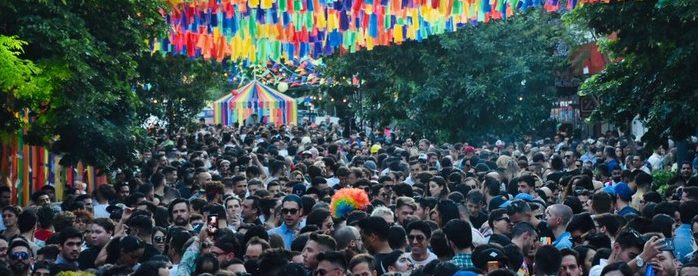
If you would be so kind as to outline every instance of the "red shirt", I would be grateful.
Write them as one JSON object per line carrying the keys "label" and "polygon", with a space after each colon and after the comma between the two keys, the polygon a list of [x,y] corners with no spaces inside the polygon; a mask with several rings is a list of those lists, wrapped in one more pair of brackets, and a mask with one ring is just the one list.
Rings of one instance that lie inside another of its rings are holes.
{"label": "red shirt", "polygon": [[40,240],[45,241],[49,239],[54,233],[54,232],[47,230],[40,229],[35,232],[35,238]]}

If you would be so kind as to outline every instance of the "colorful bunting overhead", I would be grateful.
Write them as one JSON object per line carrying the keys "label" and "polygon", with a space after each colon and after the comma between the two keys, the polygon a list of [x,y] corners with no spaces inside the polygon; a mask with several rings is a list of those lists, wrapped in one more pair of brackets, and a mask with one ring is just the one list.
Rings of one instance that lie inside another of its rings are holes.
{"label": "colorful bunting overhead", "polygon": [[337,52],[354,52],[361,49],[369,50],[380,45],[400,44],[407,40],[420,41],[432,35],[455,31],[458,27],[468,24],[506,18],[513,15],[515,11],[538,7],[553,12],[562,8],[571,9],[587,3],[606,2],[610,0],[568,0],[565,6],[561,7],[562,0],[222,0],[192,1],[170,0],[171,12],[163,15],[170,26],[169,35],[153,44],[155,50],[185,54],[191,57],[202,56],[207,59],[222,61],[226,58],[262,63],[270,59],[274,60],[309,57],[316,58]]}
{"label": "colorful bunting overhead", "polygon": [[[305,88],[317,86],[325,83],[326,81],[320,73],[319,67],[322,66],[322,61],[306,58],[301,60],[297,59],[291,59],[277,62],[269,59],[265,64],[252,65],[256,79],[263,84],[273,87],[277,87],[281,83],[286,83],[289,88]],[[246,83],[251,80],[250,72],[242,68],[250,69],[250,65],[246,66],[231,66],[229,81],[235,84]]]}

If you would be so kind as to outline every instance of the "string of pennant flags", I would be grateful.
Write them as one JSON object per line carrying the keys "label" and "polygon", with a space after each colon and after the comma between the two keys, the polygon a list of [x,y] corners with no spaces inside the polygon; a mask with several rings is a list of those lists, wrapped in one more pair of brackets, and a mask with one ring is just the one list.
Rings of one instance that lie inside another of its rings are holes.
{"label": "string of pennant flags", "polygon": [[338,52],[352,53],[362,49],[370,50],[377,46],[398,45],[408,40],[420,41],[430,36],[453,31],[468,24],[486,23],[492,20],[506,19],[517,12],[531,8],[542,8],[549,12],[574,9],[590,3],[606,3],[610,0],[472,0],[205,0],[170,0],[171,11],[162,14],[169,25],[168,35],[152,44],[153,50],[221,61],[230,60],[258,63],[274,60],[300,58],[318,58]]}

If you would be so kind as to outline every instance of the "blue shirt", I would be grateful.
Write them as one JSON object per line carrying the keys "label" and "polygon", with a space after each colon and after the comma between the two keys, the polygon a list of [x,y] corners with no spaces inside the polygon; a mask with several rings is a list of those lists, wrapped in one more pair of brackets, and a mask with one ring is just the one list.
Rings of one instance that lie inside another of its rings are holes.
{"label": "blue shirt", "polygon": [[617,214],[623,217],[625,217],[631,215],[639,215],[639,212],[633,208],[628,205],[628,206],[623,207],[621,210],[619,210]]}
{"label": "blue shirt", "polygon": [[63,258],[64,257],[60,254],[59,254],[56,259],[56,264],[66,264],[74,266],[75,268],[79,268],[79,264],[77,261],[71,262],[70,262]]}
{"label": "blue shirt", "polygon": [[591,152],[588,152],[581,156],[580,160],[583,162],[585,162],[589,161],[593,164],[591,165],[595,165],[597,161],[597,158],[594,153],[593,155]]}
{"label": "blue shirt", "polygon": [[553,243],[553,244],[557,249],[572,248],[573,244],[571,240],[571,233],[566,231],[565,231],[558,237],[556,239]]}
{"label": "blue shirt", "polygon": [[282,237],[283,241],[284,241],[284,245],[287,250],[290,250],[292,241],[295,239],[295,231],[292,229],[288,228],[286,224],[284,222],[281,226],[271,229],[268,232],[269,235],[276,234]]}
{"label": "blue shirt", "polygon": [[692,246],[694,242],[693,239],[691,225],[689,224],[682,224],[675,230],[674,243],[675,248],[674,253],[677,258],[677,260],[685,264],[689,261],[685,256],[689,254],[694,251]]}

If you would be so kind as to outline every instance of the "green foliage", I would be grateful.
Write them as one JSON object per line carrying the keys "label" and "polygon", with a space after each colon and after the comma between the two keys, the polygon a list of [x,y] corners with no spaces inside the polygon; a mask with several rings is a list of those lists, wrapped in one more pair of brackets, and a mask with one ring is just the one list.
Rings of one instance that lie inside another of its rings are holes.
{"label": "green foliage", "polygon": [[671,178],[675,176],[675,173],[665,170],[657,170],[652,172],[653,182],[653,189],[655,190],[663,196],[668,188],[668,182]]}
{"label": "green foliage", "polygon": [[151,55],[144,58],[139,64],[140,76],[136,88],[136,92],[141,102],[138,112],[139,118],[144,119],[151,115],[164,119],[168,122],[169,127],[185,126],[190,123],[212,97],[220,94],[222,84],[226,84],[226,77],[220,64],[214,61],[206,61],[202,59],[191,60],[184,56],[160,55]]}
{"label": "green foliage", "polygon": [[619,126],[624,126],[637,116],[649,130],[642,138],[651,145],[658,145],[670,135],[677,140],[686,138],[695,133],[698,123],[695,118],[698,113],[695,103],[698,102],[698,34],[698,1],[690,0],[676,0],[674,1],[653,1],[613,1],[606,5],[587,5],[571,13],[568,19],[570,23],[588,27],[602,38],[614,32],[618,39],[603,39],[599,41],[602,51],[617,61],[608,65],[605,70],[584,82],[580,89],[580,93],[594,96],[599,100],[599,105],[592,115],[592,119],[614,123]]}
{"label": "green foliage", "polygon": [[38,109],[41,99],[46,99],[46,95],[42,95],[39,93],[48,93],[50,89],[40,88],[41,83],[37,81],[37,75],[42,71],[34,63],[28,60],[24,60],[19,57],[23,52],[23,48],[27,43],[15,37],[11,37],[0,35],[0,91],[4,100],[0,103],[1,107],[0,114],[0,132],[6,135],[22,126],[22,116],[17,112],[16,105],[32,105]]}
{"label": "green foliage", "polygon": [[[360,90],[363,100],[363,113],[359,114],[382,125],[393,123],[419,136],[427,137],[441,141],[470,140],[488,137],[492,135],[515,135],[533,129],[549,116],[550,99],[554,94],[554,71],[566,62],[566,56],[554,54],[556,48],[565,38],[565,32],[557,15],[534,10],[503,21],[495,21],[479,26],[466,26],[455,32],[433,37],[421,42],[407,42],[400,46],[382,47],[345,56],[326,59],[327,68],[326,75],[349,79],[357,73],[363,82]],[[361,109],[358,105],[353,105],[358,113]]]}
{"label": "green foliage", "polygon": [[27,139],[30,143],[48,145],[52,151],[64,154],[63,163],[73,163],[79,160],[101,167],[124,165],[132,161],[134,152],[143,133],[138,127],[134,108],[138,99],[132,91],[132,84],[137,76],[137,62],[143,57],[150,54],[147,40],[158,36],[167,29],[159,10],[166,7],[165,1],[139,0],[36,1],[28,0],[0,1],[0,34],[12,36],[18,36],[27,42],[22,58],[30,60],[39,67],[49,80],[40,86],[43,90],[31,92],[32,97],[45,97],[41,111],[30,103],[18,102],[11,107],[13,112],[29,109],[32,120]]}

